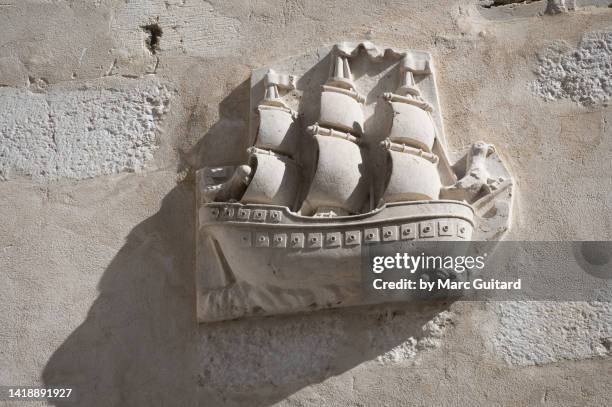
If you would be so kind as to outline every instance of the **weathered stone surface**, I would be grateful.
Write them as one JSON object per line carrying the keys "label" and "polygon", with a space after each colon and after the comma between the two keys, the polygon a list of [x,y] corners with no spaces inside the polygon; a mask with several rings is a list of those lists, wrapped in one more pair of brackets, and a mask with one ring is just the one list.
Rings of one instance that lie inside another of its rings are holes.
{"label": "weathered stone surface", "polygon": [[537,365],[565,360],[576,360],[607,356],[609,352],[609,339],[612,335],[612,305],[608,302],[503,302],[496,305],[495,309],[499,317],[499,325],[493,341],[496,353],[508,363],[520,365]]}
{"label": "weathered stone surface", "polygon": [[[125,71],[125,64],[130,62],[130,55],[141,48],[143,43],[143,27],[154,23],[161,31],[158,47],[159,51],[167,55],[176,55],[187,54],[206,57],[237,56],[237,45],[241,35],[240,31],[242,23],[238,18],[225,16],[210,1],[188,1],[178,0],[164,1],[139,0],[126,2],[120,5],[112,21],[113,34],[118,41],[122,43],[122,48],[113,50],[118,59],[119,72]],[[207,23],[200,26],[199,21],[204,21]]]}
{"label": "weathered stone surface", "polygon": [[444,304],[432,304],[423,307],[405,306],[384,306],[352,309],[346,312],[328,311],[319,314],[300,315],[294,318],[281,317],[274,319],[245,320],[213,325],[202,325],[200,329],[201,369],[198,379],[203,395],[217,397],[247,398],[254,392],[263,398],[272,397],[287,388],[300,388],[306,383],[320,380],[358,366],[363,363],[370,366],[412,366],[418,368],[433,368],[436,363],[423,365],[423,361],[442,344],[442,340],[452,326],[454,314],[446,309]]}
{"label": "weathered stone surface", "polygon": [[[377,357],[377,360],[381,362],[397,362],[408,361],[415,358],[418,352],[422,350],[437,348],[441,346],[445,335],[448,329],[452,328],[456,317],[451,311],[445,310],[436,315],[422,326],[422,332],[414,336],[411,336],[406,340]],[[377,332],[375,338],[382,342],[388,341],[392,338],[399,336],[403,336],[401,332],[406,329],[403,325],[407,322],[399,320],[392,323],[387,324],[381,332]]]}
{"label": "weathered stone surface", "polygon": [[577,48],[573,48],[566,43],[557,41],[539,54],[536,72],[538,78],[533,85],[534,91],[539,95],[549,100],[568,99],[586,105],[606,104],[612,95],[612,31],[600,31],[588,33],[584,36]]}
{"label": "weathered stone surface", "polygon": [[170,94],[165,87],[154,81],[127,82],[114,87],[88,86],[78,88],[46,87],[36,92],[28,89],[0,88],[0,179],[6,180],[18,176],[29,176],[38,181],[63,179],[83,179],[126,171],[141,171],[152,158],[158,144],[159,120],[166,110],[170,101]]}

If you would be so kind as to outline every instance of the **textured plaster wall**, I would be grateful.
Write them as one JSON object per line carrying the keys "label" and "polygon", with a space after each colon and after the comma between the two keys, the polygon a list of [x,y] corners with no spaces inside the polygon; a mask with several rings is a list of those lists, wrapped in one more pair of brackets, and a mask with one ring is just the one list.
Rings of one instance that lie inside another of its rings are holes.
{"label": "textured plaster wall", "polygon": [[3,0],[0,7],[0,385],[74,386],[78,399],[50,403],[59,406],[210,406],[599,405],[612,405],[610,347],[612,311],[607,303],[442,303],[425,306],[395,305],[207,325],[195,324],[193,261],[193,170],[203,165],[240,163],[245,157],[250,70],[295,53],[314,52],[319,46],[345,40],[368,40],[393,47],[422,49],[434,53],[447,138],[453,148],[462,149],[480,138],[496,144],[519,183],[511,239],[612,240],[612,108],[608,106],[610,95],[612,9],[601,2],[578,2],[576,11],[549,15],[544,1],[483,7],[481,1],[345,1],[55,0]]}
{"label": "textured plaster wall", "polygon": [[0,125],[0,178],[6,180],[21,175],[28,176],[35,180],[84,179],[126,171],[135,171],[143,169],[146,163],[152,160],[158,143],[156,134],[158,123],[169,102],[169,95],[159,83],[119,84],[109,87],[82,86],[74,89],[63,89],[59,87],[34,91],[30,88],[23,89],[7,87],[0,89],[0,109],[3,113]]}

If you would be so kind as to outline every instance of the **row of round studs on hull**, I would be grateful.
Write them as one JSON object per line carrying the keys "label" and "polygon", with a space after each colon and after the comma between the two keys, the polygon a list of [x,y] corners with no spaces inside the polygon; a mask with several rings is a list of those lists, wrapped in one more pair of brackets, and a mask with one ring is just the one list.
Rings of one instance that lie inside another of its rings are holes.
{"label": "row of round studs on hull", "polygon": [[441,220],[431,220],[413,223],[355,230],[328,232],[311,232],[307,233],[295,232],[285,233],[281,232],[243,231],[240,235],[240,242],[243,247],[261,247],[307,249],[346,247],[383,242],[406,240],[441,238],[448,239],[469,239],[471,234],[471,226],[468,222],[458,219],[445,219]]}
{"label": "row of round studs on hull", "polygon": [[282,212],[278,210],[254,209],[240,208],[228,207],[209,207],[207,211],[204,215],[208,221],[216,220],[221,221],[249,221],[260,222],[279,223],[282,219]]}

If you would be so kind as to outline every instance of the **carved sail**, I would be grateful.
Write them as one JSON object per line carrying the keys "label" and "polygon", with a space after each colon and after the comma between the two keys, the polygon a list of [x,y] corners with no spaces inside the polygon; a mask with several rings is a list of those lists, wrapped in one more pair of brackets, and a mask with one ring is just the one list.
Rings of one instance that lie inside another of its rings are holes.
{"label": "carved sail", "polygon": [[364,176],[361,150],[357,144],[357,139],[349,134],[313,125],[309,130],[315,139],[318,149],[318,159],[316,171],[309,191],[302,207],[302,213],[311,214],[333,213],[337,215],[356,213],[360,212],[368,193],[368,186]]}
{"label": "carved sail", "polygon": [[421,98],[420,91],[415,85],[410,61],[404,60],[401,69],[402,81],[396,93],[387,93],[383,96],[390,103],[394,113],[387,139],[381,145],[387,150],[388,158],[389,176],[383,198],[384,202],[394,202],[424,200],[435,200],[439,198],[441,186],[440,175],[438,171],[438,156],[432,153],[436,137],[435,125],[431,116],[432,106]]}
{"label": "carved sail", "polygon": [[309,131],[314,137],[317,147],[317,164],[310,188],[301,208],[303,214],[319,216],[333,216],[360,213],[368,194],[369,187],[365,176],[361,150],[358,143],[358,138],[363,132],[364,117],[362,107],[364,98],[355,91],[347,58],[338,55],[334,60],[329,80],[322,87],[320,125],[310,126]]}
{"label": "carved sail", "polygon": [[260,124],[256,141],[255,146],[262,149],[268,149],[287,156],[292,157],[297,143],[298,129],[296,125],[294,116],[292,111],[288,109],[274,106],[260,105],[258,109],[260,118]]}
{"label": "carved sail", "polygon": [[387,142],[386,148],[388,149],[391,171],[391,173],[385,193],[384,198],[386,202],[395,202],[421,200],[433,200],[438,199],[441,186],[440,180],[437,168],[438,158],[434,155],[415,148],[408,147],[404,145]]}
{"label": "carved sail", "polygon": [[241,199],[241,203],[274,204],[288,207],[291,209],[293,207],[300,178],[298,166],[293,160],[286,156],[257,148],[249,148],[250,158],[249,166],[254,170],[254,174],[244,194]]}
{"label": "carved sail", "polygon": [[293,87],[292,78],[269,71],[265,78],[266,93],[264,99],[259,106],[260,123],[254,147],[249,148],[250,159],[249,164],[252,176],[240,201],[244,203],[269,204],[285,206],[293,209],[300,181],[300,173],[298,165],[292,158],[297,144],[297,138],[299,134],[295,120],[297,115],[283,103],[279,97],[278,86],[289,88]]}
{"label": "carved sail", "polygon": [[389,93],[385,95],[389,102],[393,110],[393,118],[388,135],[389,140],[393,142],[409,145],[419,148],[427,152],[432,152],[432,148],[436,137],[436,132],[434,124],[429,112],[431,107],[428,103],[420,101],[414,98]]}

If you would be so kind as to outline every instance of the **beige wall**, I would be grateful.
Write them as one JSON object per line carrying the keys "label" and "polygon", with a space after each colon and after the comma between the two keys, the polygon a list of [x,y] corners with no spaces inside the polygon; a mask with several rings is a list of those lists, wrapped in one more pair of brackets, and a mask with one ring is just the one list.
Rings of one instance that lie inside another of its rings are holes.
{"label": "beige wall", "polygon": [[[608,304],[466,303],[386,306],[199,326],[195,323],[193,170],[204,165],[238,163],[245,158],[250,70],[290,55],[316,51],[319,46],[345,40],[368,40],[391,47],[421,49],[434,53],[447,139],[453,148],[462,149],[480,138],[495,144],[514,173],[518,191],[511,239],[592,240],[612,238],[612,119],[610,74],[612,9],[593,6],[558,15],[541,15],[545,2],[483,9],[476,1],[316,1],[84,0],[80,1],[4,0],[0,8],[0,385],[73,386],[79,400],[54,405],[107,406],[229,406],[514,405],[612,405],[610,348],[605,339],[612,336],[612,311]],[[156,53],[149,51],[144,26],[155,23],[163,30]]]}

